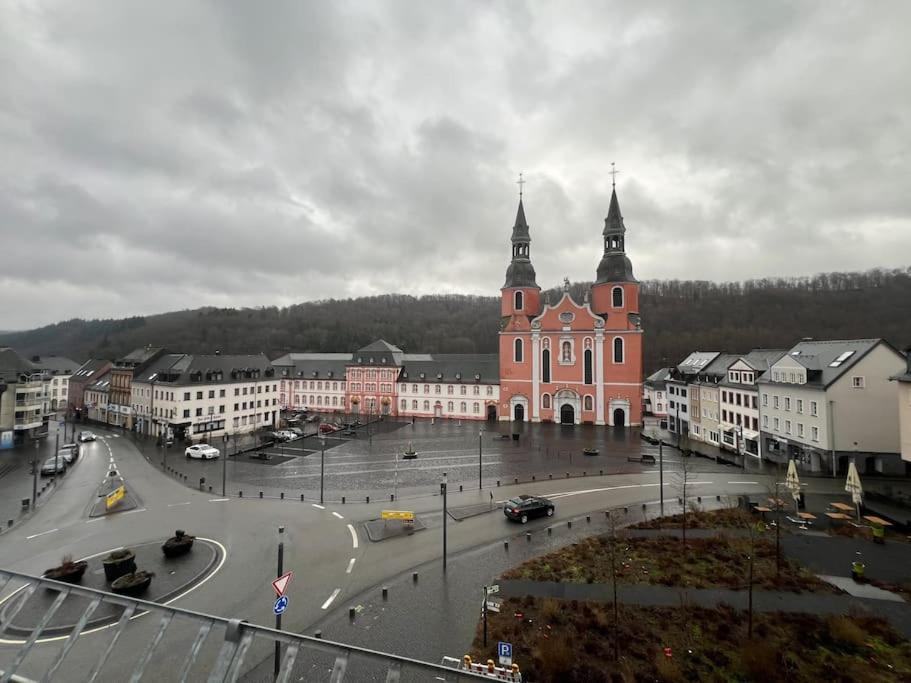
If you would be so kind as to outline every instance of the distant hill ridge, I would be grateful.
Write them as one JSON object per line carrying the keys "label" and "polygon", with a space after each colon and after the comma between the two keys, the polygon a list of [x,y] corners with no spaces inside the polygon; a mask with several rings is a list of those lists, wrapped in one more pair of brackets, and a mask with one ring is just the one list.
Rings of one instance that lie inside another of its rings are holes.
{"label": "distant hill ridge", "polygon": [[[490,353],[498,350],[499,297],[456,295],[411,296],[392,294],[352,299],[312,301],[283,308],[236,309],[207,307],[148,316],[101,320],[74,319],[26,331],[0,333],[0,345],[11,346],[28,355],[63,355],[79,362],[90,357],[116,358],[138,346],[153,344],[188,353],[214,352],[237,353],[266,352],[271,358],[288,351],[352,351],[380,337],[408,351],[446,353]],[[828,273],[805,278],[767,279],[728,283],[700,281],[643,281],[641,293],[641,313],[646,334],[645,365],[647,372],[679,360],[692,349],[744,352],[754,347],[786,347],[806,336],[817,338],[883,337],[902,349],[911,343],[911,268],[890,270],[877,269],[861,273]],[[591,283],[574,283],[569,290],[575,299],[581,302]],[[561,289],[547,290],[551,302],[557,302]]]}

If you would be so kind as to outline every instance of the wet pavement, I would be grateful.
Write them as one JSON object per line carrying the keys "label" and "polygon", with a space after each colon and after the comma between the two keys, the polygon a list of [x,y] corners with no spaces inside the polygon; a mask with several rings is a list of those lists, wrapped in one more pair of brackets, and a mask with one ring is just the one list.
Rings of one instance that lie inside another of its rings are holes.
{"label": "wet pavement", "polygon": [[[638,473],[656,470],[657,464],[639,462],[643,452],[658,458],[658,447],[642,441],[637,430],[616,430],[593,426],[527,425],[450,421],[406,423],[388,422],[372,427],[369,435],[362,427],[353,438],[334,433],[323,440],[311,437],[262,449],[270,458],[262,461],[243,453],[212,461],[187,460],[179,448],[167,455],[167,467],[194,486],[204,477],[206,488],[211,485],[213,493],[221,493],[222,476],[226,479],[225,494],[234,496],[243,491],[244,497],[278,497],[283,493],[290,498],[319,496],[321,469],[324,473],[324,501],[363,501],[368,494],[374,500],[438,494],[444,472],[451,489],[478,487],[479,453],[484,483],[489,486],[498,480],[505,484],[552,478]],[[693,471],[738,470],[705,458],[690,458]],[[680,456],[673,448],[665,447],[663,460],[668,470],[679,468]],[[404,460],[402,454],[411,447],[418,454],[415,460]],[[151,461],[161,463],[161,449],[148,452]],[[583,455],[583,448],[597,448],[598,456]],[[517,427],[518,440],[513,439],[513,427]]]}

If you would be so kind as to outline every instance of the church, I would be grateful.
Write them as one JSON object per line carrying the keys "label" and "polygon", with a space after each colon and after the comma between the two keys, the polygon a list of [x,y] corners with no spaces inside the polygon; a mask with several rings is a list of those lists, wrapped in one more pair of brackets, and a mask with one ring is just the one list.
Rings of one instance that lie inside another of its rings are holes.
{"label": "church", "polygon": [[597,268],[595,281],[581,305],[571,298],[567,281],[559,301],[552,303],[542,299],[530,253],[531,238],[521,194],[511,238],[512,256],[501,292],[501,322],[499,336],[500,398],[498,416],[500,420],[622,426],[639,426],[642,419],[642,330],[639,312],[639,288],[625,250],[625,227],[614,185],[603,232],[603,254]]}
{"label": "church", "polygon": [[273,361],[280,381],[280,405],[286,409],[350,415],[384,415],[410,418],[591,424],[624,427],[642,424],[642,332],[639,314],[639,289],[625,247],[625,227],[614,186],[603,231],[604,248],[594,283],[581,304],[569,297],[568,281],[558,302],[544,301],[530,257],[530,237],[521,191],[515,224],[512,229],[512,257],[501,292],[501,317],[498,354],[433,354],[408,352],[380,339],[352,353],[291,353]]}

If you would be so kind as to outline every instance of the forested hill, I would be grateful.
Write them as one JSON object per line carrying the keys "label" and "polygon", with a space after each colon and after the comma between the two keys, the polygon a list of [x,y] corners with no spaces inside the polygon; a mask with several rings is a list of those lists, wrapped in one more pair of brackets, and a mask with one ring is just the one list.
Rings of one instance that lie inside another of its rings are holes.
{"label": "forested hill", "polygon": [[[140,345],[152,344],[191,354],[220,350],[225,353],[266,352],[271,358],[287,351],[352,351],[380,337],[409,351],[457,353],[496,352],[500,298],[455,295],[414,297],[395,294],[355,299],[316,301],[284,308],[232,309],[209,308],[117,320],[71,320],[29,331],[0,334],[0,345],[11,346],[29,355],[64,355],[80,362],[90,357],[117,357]],[[826,338],[884,337],[901,349],[911,344],[911,270],[875,270],[862,273],[830,273],[807,278],[754,280],[741,283],[715,283],[699,281],[643,281],[640,311],[646,332],[645,355],[646,372],[676,362],[693,349],[744,352],[755,346],[787,347],[803,337]],[[575,299],[581,300],[590,283],[576,283],[570,288]],[[554,303],[560,292],[555,288],[548,293]]]}

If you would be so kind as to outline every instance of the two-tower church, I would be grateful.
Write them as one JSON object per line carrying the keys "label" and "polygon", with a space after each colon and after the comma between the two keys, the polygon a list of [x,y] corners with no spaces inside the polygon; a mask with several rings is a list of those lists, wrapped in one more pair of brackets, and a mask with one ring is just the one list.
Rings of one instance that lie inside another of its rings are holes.
{"label": "two-tower church", "polygon": [[595,282],[581,305],[572,299],[566,285],[558,303],[543,302],[530,256],[531,239],[521,194],[511,239],[512,257],[501,292],[501,318],[499,351],[500,383],[498,416],[500,420],[624,426],[640,425],[642,418],[642,331],[639,313],[639,288],[625,250],[625,225],[614,186],[603,231],[604,247]]}

